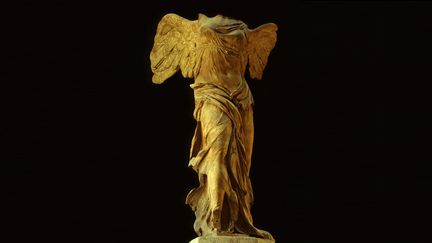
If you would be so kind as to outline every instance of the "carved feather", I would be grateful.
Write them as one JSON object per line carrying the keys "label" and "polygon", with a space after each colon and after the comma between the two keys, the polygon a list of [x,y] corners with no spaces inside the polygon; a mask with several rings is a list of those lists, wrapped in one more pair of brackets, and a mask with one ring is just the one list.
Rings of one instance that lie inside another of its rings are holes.
{"label": "carved feather", "polygon": [[256,79],[261,79],[262,77],[263,71],[267,63],[269,54],[275,45],[277,36],[276,32],[278,28],[276,24],[270,23],[260,26],[248,32],[248,61],[250,77]]}
{"label": "carved feather", "polygon": [[158,25],[153,48],[150,54],[151,68],[154,74],[152,80],[155,83],[160,84],[180,70],[185,78],[193,78],[198,70],[196,50],[197,21],[191,21],[175,14],[166,14],[161,20]]}

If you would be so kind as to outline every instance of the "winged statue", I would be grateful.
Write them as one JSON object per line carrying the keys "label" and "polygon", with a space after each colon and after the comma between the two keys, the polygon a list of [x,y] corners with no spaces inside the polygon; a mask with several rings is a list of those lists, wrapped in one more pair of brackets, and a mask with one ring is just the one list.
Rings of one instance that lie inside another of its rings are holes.
{"label": "winged statue", "polygon": [[191,190],[185,200],[195,213],[194,229],[198,236],[221,235],[242,235],[273,240],[271,233],[254,227],[251,212],[253,200],[253,192],[250,177],[250,172],[254,134],[253,115],[253,98],[245,78],[246,69],[248,69],[250,78],[261,79],[271,51],[275,45],[277,37],[277,25],[273,23],[264,24],[252,30],[242,21],[220,15],[209,17],[200,13],[197,20],[189,20],[172,13],[164,16],[159,22],[150,56],[151,66],[153,74],[152,81],[159,85],[179,71],[186,78],[195,79],[190,86],[194,91],[195,108],[193,114],[196,121],[196,126],[191,146],[189,165],[198,174],[199,186]]}

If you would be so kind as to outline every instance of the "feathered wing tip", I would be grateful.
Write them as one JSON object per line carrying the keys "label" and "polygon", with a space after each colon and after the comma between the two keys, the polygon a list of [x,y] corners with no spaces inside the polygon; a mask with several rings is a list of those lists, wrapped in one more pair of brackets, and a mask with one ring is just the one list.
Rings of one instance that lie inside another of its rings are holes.
{"label": "feathered wing tip", "polygon": [[192,21],[184,18],[172,13],[171,13],[164,16],[159,22],[154,40],[154,45],[150,54],[151,68],[154,75],[152,79],[153,83],[160,84],[180,70],[185,78],[192,78],[197,70],[195,44],[196,39],[195,36],[197,28],[197,24],[196,21]]}
{"label": "feathered wing tip", "polygon": [[264,69],[267,63],[269,54],[276,44],[277,36],[276,32],[278,29],[277,25],[273,23],[268,23],[260,26],[248,32],[248,59],[249,71],[251,78],[258,79],[260,80],[262,77]]}

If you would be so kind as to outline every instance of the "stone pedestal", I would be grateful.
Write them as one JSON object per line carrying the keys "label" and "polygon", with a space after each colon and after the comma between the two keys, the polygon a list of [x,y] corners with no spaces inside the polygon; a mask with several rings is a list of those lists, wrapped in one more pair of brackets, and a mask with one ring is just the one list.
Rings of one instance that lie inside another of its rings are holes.
{"label": "stone pedestal", "polygon": [[275,241],[267,239],[263,239],[259,238],[244,236],[208,236],[204,237],[198,237],[189,242],[192,243],[275,243]]}

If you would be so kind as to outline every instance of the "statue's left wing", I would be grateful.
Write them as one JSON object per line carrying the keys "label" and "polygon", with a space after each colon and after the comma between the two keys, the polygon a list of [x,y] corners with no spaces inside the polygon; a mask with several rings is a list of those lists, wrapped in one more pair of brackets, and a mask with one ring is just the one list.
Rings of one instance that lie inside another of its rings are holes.
{"label": "statue's left wing", "polygon": [[264,69],[267,63],[269,54],[276,44],[277,34],[276,32],[278,28],[276,24],[270,23],[260,26],[248,32],[248,59],[249,71],[251,78],[257,79],[261,79],[263,74]]}
{"label": "statue's left wing", "polygon": [[180,70],[185,78],[193,78],[198,71],[199,67],[196,48],[197,32],[197,21],[192,21],[181,17],[175,14],[166,14],[161,20],[158,25],[153,48],[150,54],[151,67],[154,74],[152,80],[155,83],[160,84]]}

